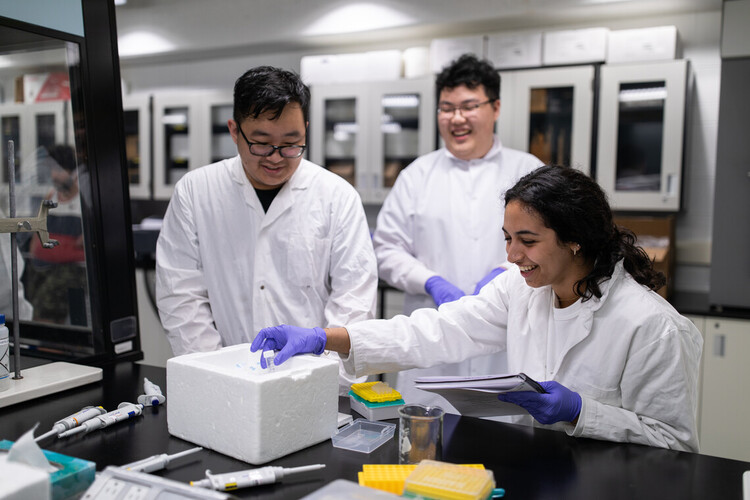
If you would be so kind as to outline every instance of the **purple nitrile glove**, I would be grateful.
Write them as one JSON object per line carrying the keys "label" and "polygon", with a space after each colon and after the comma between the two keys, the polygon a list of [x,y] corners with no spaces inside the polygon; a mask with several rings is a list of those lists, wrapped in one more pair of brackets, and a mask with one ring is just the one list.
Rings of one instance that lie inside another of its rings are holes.
{"label": "purple nitrile glove", "polygon": [[439,276],[435,275],[428,279],[425,284],[425,289],[432,297],[437,306],[439,306],[444,303],[456,300],[464,296],[464,292],[451,283]]}
{"label": "purple nitrile glove", "polygon": [[[316,327],[311,329],[286,325],[280,325],[274,327],[264,328],[257,334],[250,347],[251,352],[255,352],[262,347],[264,352],[270,350],[281,350],[274,358],[274,365],[279,365],[294,355],[307,353],[320,354],[324,351],[327,339],[325,332],[322,328]],[[261,355],[261,366],[266,369],[265,358]]]}
{"label": "purple nitrile glove", "polygon": [[497,276],[507,270],[503,267],[497,267],[489,272],[489,273],[478,282],[472,295],[478,294],[483,287],[488,283],[493,280]]}
{"label": "purple nitrile glove", "polygon": [[543,424],[548,425],[561,421],[572,422],[579,416],[583,402],[579,394],[554,381],[539,382],[546,392],[545,394],[529,391],[509,392],[498,394],[498,400],[519,405],[529,412],[536,420]]}

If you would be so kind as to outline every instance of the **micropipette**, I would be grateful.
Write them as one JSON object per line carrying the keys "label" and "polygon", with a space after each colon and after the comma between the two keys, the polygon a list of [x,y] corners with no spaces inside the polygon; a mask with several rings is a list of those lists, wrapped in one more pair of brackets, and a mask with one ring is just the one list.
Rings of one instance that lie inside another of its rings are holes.
{"label": "micropipette", "polygon": [[52,435],[60,435],[61,433],[78,426],[84,422],[107,412],[102,406],[88,406],[75,413],[63,419],[56,422],[53,426],[52,430],[34,439],[38,442]]}
{"label": "micropipette", "polygon": [[144,394],[137,397],[138,403],[147,406],[156,406],[164,403],[165,399],[160,388],[144,377]]}
{"label": "micropipette", "polygon": [[220,491],[230,491],[241,488],[274,483],[288,475],[321,469],[325,467],[324,463],[291,468],[277,467],[272,466],[220,474],[213,475],[210,470],[206,470],[206,479],[190,482],[191,486],[196,486],[205,488],[209,488]]}
{"label": "micropipette", "polygon": [[148,473],[160,470],[166,467],[171,461],[196,452],[202,450],[202,447],[197,447],[177,453],[171,455],[163,454],[158,454],[120,467],[131,471]]}
{"label": "micropipette", "polygon": [[119,405],[117,409],[95,417],[83,423],[79,426],[61,433],[58,437],[65,437],[81,433],[86,433],[109,426],[113,424],[142,414],[143,410],[143,405],[124,402]]}

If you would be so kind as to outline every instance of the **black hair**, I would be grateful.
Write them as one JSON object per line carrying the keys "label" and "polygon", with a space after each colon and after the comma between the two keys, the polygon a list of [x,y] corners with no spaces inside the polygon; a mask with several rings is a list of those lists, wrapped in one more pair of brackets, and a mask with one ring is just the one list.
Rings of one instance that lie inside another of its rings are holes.
{"label": "black hair", "polygon": [[498,100],[500,93],[500,76],[489,61],[478,59],[474,54],[465,54],[453,61],[438,74],[436,78],[436,96],[439,97],[443,89],[452,89],[464,84],[468,88],[473,90],[482,85],[488,98],[492,101]]}
{"label": "black hair", "polygon": [[305,124],[309,121],[309,113],[310,93],[309,89],[295,72],[269,66],[259,66],[249,70],[237,79],[234,86],[234,96],[233,119],[240,125],[248,116],[257,119],[260,115],[268,112],[272,113],[271,119],[277,119],[289,103],[296,103],[301,107]]}
{"label": "black hair", "polygon": [[71,145],[63,144],[57,144],[47,148],[49,156],[63,169],[68,172],[71,173],[75,171],[77,166],[77,162],[75,149]]}
{"label": "black hair", "polygon": [[652,290],[659,290],[667,281],[662,273],[654,269],[652,261],[643,249],[635,245],[636,237],[629,229],[615,225],[606,195],[601,188],[591,177],[573,168],[557,166],[543,166],[523,177],[505,193],[505,206],[516,200],[540,216],[546,227],[555,231],[560,244],[577,243],[580,247],[580,255],[593,265],[590,273],[575,284],[575,291],[585,301],[594,296],[600,298],[602,294],[599,284],[611,278],[617,261],[623,260],[625,269],[636,281]]}

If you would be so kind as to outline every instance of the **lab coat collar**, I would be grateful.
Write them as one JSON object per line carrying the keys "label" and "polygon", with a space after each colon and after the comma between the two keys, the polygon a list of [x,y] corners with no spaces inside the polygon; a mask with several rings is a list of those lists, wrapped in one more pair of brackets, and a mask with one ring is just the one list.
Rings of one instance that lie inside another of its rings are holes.
{"label": "lab coat collar", "polygon": [[[284,212],[292,207],[294,203],[295,191],[306,190],[316,174],[315,165],[306,160],[302,159],[297,169],[290,179],[286,182],[274,199],[264,216],[261,224],[261,228],[268,226],[281,216]],[[229,172],[232,180],[240,186],[246,203],[251,209],[263,215],[263,209],[254,188],[247,178],[242,165],[240,156],[238,155],[229,162]]]}
{"label": "lab coat collar", "polygon": [[489,151],[481,158],[473,160],[464,160],[460,159],[454,155],[446,148],[444,148],[445,153],[448,158],[455,163],[459,165],[464,165],[468,166],[472,161],[479,160],[488,161],[493,159],[494,157],[499,156],[502,150],[503,146],[498,136],[494,136],[493,144]]}
{"label": "lab coat collar", "polygon": [[306,160],[302,159],[297,169],[290,179],[285,183],[274,199],[263,219],[261,226],[262,229],[270,225],[294,205],[297,192],[306,190],[309,186],[316,173],[315,166]]}

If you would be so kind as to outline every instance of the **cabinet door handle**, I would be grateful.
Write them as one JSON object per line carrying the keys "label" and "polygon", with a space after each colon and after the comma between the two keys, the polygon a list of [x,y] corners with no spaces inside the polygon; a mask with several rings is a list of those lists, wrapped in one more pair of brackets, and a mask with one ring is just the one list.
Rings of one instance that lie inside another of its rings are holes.
{"label": "cabinet door handle", "polygon": [[714,355],[718,357],[724,357],[725,349],[725,335],[721,334],[717,334],[719,335],[715,335],[713,345]]}

